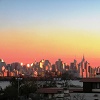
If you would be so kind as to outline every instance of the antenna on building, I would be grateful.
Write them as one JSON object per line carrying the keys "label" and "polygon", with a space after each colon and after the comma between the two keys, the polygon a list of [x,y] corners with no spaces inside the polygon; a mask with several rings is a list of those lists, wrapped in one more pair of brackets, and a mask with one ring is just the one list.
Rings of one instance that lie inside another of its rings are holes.
{"label": "antenna on building", "polygon": [[74,62],[76,62],[76,56],[75,54]]}
{"label": "antenna on building", "polygon": [[85,58],[83,53],[83,56],[82,61],[85,61]]}

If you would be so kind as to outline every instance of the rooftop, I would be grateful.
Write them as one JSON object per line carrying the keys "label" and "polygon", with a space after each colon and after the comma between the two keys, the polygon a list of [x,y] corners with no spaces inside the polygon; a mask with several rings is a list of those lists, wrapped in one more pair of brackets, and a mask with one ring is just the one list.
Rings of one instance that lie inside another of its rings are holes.
{"label": "rooftop", "polygon": [[84,78],[80,81],[83,82],[100,82],[100,78],[98,77],[94,77],[96,78]]}
{"label": "rooftop", "polygon": [[[50,93],[51,95],[51,93],[55,94],[59,92],[60,91],[62,91],[63,93],[64,89],[63,88],[59,88],[55,87],[57,88],[41,88],[36,91],[39,93]],[[68,92],[72,92],[70,93],[75,92],[82,92],[83,90],[83,88],[72,88],[68,90],[70,91]]]}

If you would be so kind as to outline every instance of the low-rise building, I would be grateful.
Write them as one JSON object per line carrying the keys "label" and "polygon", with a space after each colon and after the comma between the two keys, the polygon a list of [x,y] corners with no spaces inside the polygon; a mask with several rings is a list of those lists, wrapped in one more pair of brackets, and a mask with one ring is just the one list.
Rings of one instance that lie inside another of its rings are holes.
{"label": "low-rise building", "polygon": [[70,100],[70,97],[69,90],[68,90],[64,88],[59,88],[55,87],[57,88],[41,88],[37,90],[37,94],[38,92],[41,96],[43,98],[53,99],[58,100],[63,100],[67,99]]}
{"label": "low-rise building", "polygon": [[83,92],[85,92],[86,94],[86,92],[90,93],[95,92],[100,92],[100,74],[97,74],[96,77],[92,78],[84,78],[81,80],[83,83]]}

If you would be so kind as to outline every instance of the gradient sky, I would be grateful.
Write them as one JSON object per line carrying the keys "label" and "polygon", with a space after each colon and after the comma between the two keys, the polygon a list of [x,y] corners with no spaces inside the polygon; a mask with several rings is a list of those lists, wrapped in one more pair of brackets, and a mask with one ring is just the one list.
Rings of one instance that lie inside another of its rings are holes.
{"label": "gradient sky", "polygon": [[52,62],[56,61],[60,57],[64,62],[68,63],[74,59],[75,59],[79,62],[81,61],[83,54],[88,62],[90,62],[91,66],[99,66],[100,64],[100,0],[0,0],[0,58],[4,59],[5,62],[9,63],[17,61],[26,63],[30,63],[35,61],[35,60],[39,61],[44,58],[44,59],[48,59]]}

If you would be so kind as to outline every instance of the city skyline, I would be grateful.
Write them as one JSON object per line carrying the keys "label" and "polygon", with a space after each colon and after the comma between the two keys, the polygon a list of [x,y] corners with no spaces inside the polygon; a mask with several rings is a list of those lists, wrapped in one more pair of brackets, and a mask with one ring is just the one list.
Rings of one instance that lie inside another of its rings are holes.
{"label": "city skyline", "polygon": [[[76,58],[72,60],[73,59],[68,59],[65,61],[63,61],[63,60],[59,58],[53,61],[49,59],[41,59],[37,60],[35,59],[34,61],[30,62],[23,62],[16,60],[18,61],[12,61],[14,62],[7,63],[7,61],[5,61],[5,60],[1,58],[0,60],[1,62],[5,62],[6,64],[19,63],[21,64],[19,65],[26,65],[31,66],[31,64],[34,65],[32,64],[37,62],[38,63],[46,61],[49,61],[51,64],[52,65],[56,63],[58,61],[60,61],[64,64],[70,66],[71,63],[76,62],[77,65],[80,65],[81,61],[82,63],[83,61],[88,63],[89,65],[90,66],[94,68],[95,67],[99,67],[99,65],[95,66],[91,66],[91,64],[84,56],[84,54],[80,60],[77,60]],[[67,61],[69,62],[66,62]]]}
{"label": "city skyline", "polygon": [[100,46],[99,48],[100,42],[100,27],[99,29],[100,23],[100,5],[99,7],[100,1],[96,0],[87,1],[85,0],[28,0],[30,1],[24,0],[0,0],[0,53],[0,58],[4,59],[7,63],[10,63],[16,61],[26,63],[30,63],[36,60],[38,61],[42,59],[47,59],[51,61],[49,62],[53,62],[60,58],[63,61],[67,63],[71,62],[75,59],[79,62],[82,58],[83,53],[86,59],[91,65],[95,67],[100,65]]}

